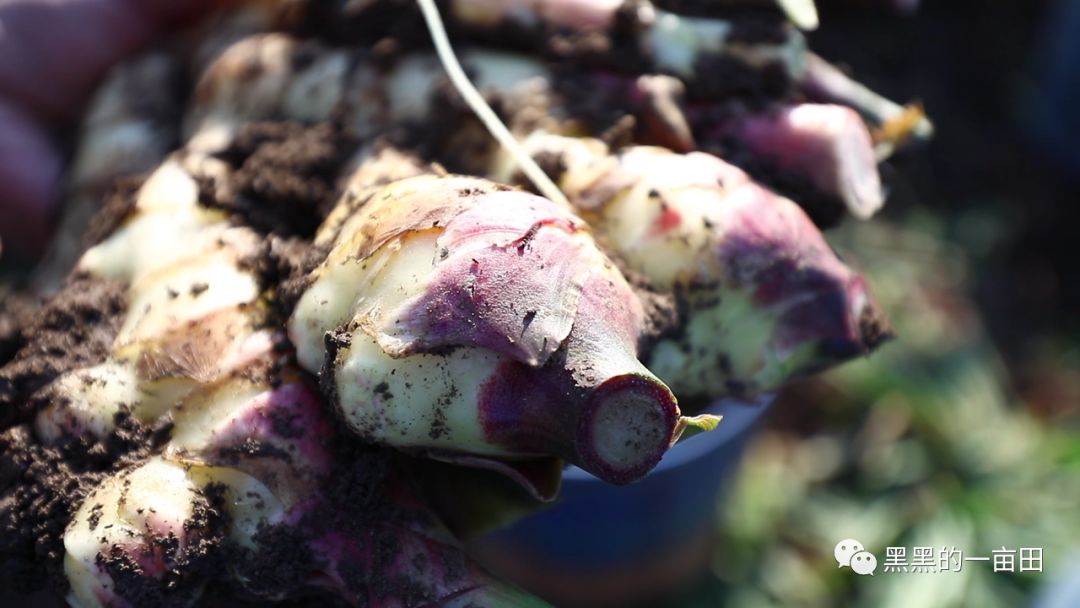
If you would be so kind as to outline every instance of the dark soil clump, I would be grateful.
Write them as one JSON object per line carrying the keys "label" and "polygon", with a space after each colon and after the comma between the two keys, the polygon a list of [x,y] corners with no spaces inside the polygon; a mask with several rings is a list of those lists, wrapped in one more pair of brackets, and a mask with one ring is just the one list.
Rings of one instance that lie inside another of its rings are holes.
{"label": "dark soil clump", "polygon": [[88,248],[101,242],[113,233],[127,218],[135,209],[137,192],[145,180],[145,176],[119,178],[106,193],[103,200],[102,206],[92,218],[83,239],[84,246]]}
{"label": "dark soil clump", "polygon": [[807,214],[816,225],[823,230],[837,226],[848,215],[845,203],[836,196],[822,191],[805,177],[781,170],[773,163],[749,153],[746,149],[730,139],[726,139],[714,150],[709,151],[745,171],[755,180],[781,195],[795,201]]}
{"label": "dark soil clump", "polygon": [[260,252],[251,259],[242,262],[252,268],[263,290],[270,305],[270,313],[267,319],[267,324],[280,327],[286,322],[297,302],[310,282],[310,274],[325,258],[327,252],[322,248],[315,246],[308,240],[296,237],[281,237],[271,234],[264,242]]}
{"label": "dark soil clump", "polygon": [[63,290],[34,313],[33,322],[22,328],[27,341],[0,371],[0,429],[26,420],[35,411],[38,404],[33,397],[36,392],[64,372],[101,363],[107,357],[126,310],[126,286],[121,282],[76,275]]}
{"label": "dark soil clump", "polygon": [[29,326],[38,308],[38,299],[11,289],[0,287],[0,366],[6,365],[15,355],[18,350],[25,344],[26,338],[23,328]]}
{"label": "dark soil clump", "polygon": [[107,476],[141,461],[158,448],[167,434],[167,429],[154,429],[138,422],[125,413],[117,415],[115,430],[102,442],[86,439],[64,441],[50,447],[38,442],[30,425],[24,424],[10,427],[0,434],[0,570],[0,584],[19,595],[28,594],[46,587],[63,590],[68,586],[62,568],[63,548],[61,536],[78,506]]}
{"label": "dark soil clump", "polygon": [[311,237],[338,197],[337,179],[345,162],[355,150],[356,142],[333,123],[322,123],[312,126],[290,121],[250,123],[241,128],[235,140],[220,156],[236,168],[231,178],[235,197],[231,200],[219,200],[204,187],[201,198],[203,203],[225,209],[235,214],[240,222],[263,232],[283,236]]}
{"label": "dark soil clump", "polygon": [[47,447],[38,442],[30,422],[35,414],[60,398],[47,385],[64,373],[100,363],[106,359],[126,309],[126,286],[120,282],[78,275],[71,278],[63,290],[40,307],[30,308],[27,302],[6,307],[5,313],[17,326],[17,350],[0,370],[0,439],[0,584],[22,595],[45,587],[66,588],[61,561],[63,555],[62,534],[76,508],[104,477],[143,459],[167,437],[167,428],[151,429],[122,412],[117,416],[115,430],[102,442],[92,438],[68,439]]}

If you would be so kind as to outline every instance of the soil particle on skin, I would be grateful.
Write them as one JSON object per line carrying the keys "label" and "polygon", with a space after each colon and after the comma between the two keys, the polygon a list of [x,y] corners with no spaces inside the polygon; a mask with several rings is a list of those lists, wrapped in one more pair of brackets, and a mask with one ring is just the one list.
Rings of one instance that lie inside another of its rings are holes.
{"label": "soil particle on skin", "polygon": [[263,232],[284,236],[310,237],[338,198],[337,180],[342,167],[355,150],[356,142],[334,123],[324,122],[311,126],[289,121],[266,121],[244,124],[229,147],[219,155],[236,168],[230,178],[235,196],[230,200],[218,200],[207,183],[201,190],[202,203],[225,209],[235,214],[240,222]]}
{"label": "soil particle on skin", "polygon": [[437,440],[449,432],[447,424],[447,418],[444,409],[438,406],[434,411],[429,433],[429,437],[434,440]]}
{"label": "soil particle on skin", "polygon": [[859,318],[859,330],[864,351],[868,353],[873,351],[885,342],[897,337],[895,332],[880,310],[873,306],[865,306]]}
{"label": "soil particle on skin", "polygon": [[126,286],[120,282],[76,275],[61,292],[35,311],[32,322],[24,326],[23,333],[28,339],[9,362],[0,369],[0,429],[27,419],[39,404],[31,396],[63,372],[102,363],[107,356],[126,309]]}
{"label": "soil particle on skin", "polygon": [[188,536],[183,546],[173,534],[155,537],[151,540],[152,552],[164,562],[165,571],[156,576],[148,576],[143,570],[143,566],[119,545],[115,545],[108,551],[98,555],[97,564],[111,577],[116,594],[135,606],[175,607],[188,606],[208,579],[215,578],[227,570],[230,560],[226,559],[226,536],[228,525],[224,487],[212,483],[202,490],[193,506],[191,519],[184,524],[184,532]]}
{"label": "soil particle on skin", "polygon": [[268,443],[249,437],[238,445],[226,447],[216,451],[214,455],[224,463],[234,466],[253,458],[267,458],[276,459],[286,463],[292,462],[292,455],[286,450]]}
{"label": "soil particle on skin", "polygon": [[392,392],[389,389],[389,384],[386,382],[379,382],[374,388],[374,393],[381,396],[382,399],[386,401],[392,400],[394,396]]}
{"label": "soil particle on skin", "polygon": [[319,388],[324,398],[330,405],[329,411],[335,416],[342,417],[343,415],[337,397],[336,375],[339,353],[350,349],[352,336],[347,326],[337,328],[326,333],[324,337],[324,345],[325,355],[323,364],[318,375],[319,381]]}
{"label": "soil particle on skin", "polygon": [[279,436],[286,439],[295,439],[302,438],[305,433],[305,429],[298,424],[299,415],[294,414],[284,413],[274,410],[270,415],[271,425],[274,432]]}

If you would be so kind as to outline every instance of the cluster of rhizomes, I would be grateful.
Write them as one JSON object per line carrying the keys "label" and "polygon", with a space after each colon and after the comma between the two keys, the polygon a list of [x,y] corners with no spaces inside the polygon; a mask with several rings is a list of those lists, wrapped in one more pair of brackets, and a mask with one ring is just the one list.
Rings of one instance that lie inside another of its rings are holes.
{"label": "cluster of rhizomes", "polygon": [[[543,500],[558,485],[538,479],[568,461],[613,484],[633,482],[647,473],[688,426],[710,427],[716,418],[684,415],[687,404],[772,390],[789,379],[867,353],[889,334],[862,278],[838,259],[805,209],[776,191],[815,200],[814,219],[872,215],[883,203],[876,162],[904,139],[928,134],[923,118],[875,95],[806,51],[801,33],[762,2],[747,10],[716,1],[718,15],[679,16],[641,0],[449,0],[441,4],[472,79],[571,203],[570,209],[530,193],[511,157],[491,141],[457,99],[431,51],[382,41],[364,21],[421,25],[414,8],[396,2],[251,4],[213,20],[187,58],[202,71],[180,129],[183,146],[163,160],[138,189],[121,224],[80,258],[75,275],[126,284],[126,306],[105,360],[62,372],[36,393],[42,406],[6,433],[31,433],[41,445],[107,440],[125,419],[166,429],[150,455],[102,476],[73,503],[62,543],[69,602],[79,606],[195,603],[207,584],[223,584],[265,601],[318,591],[358,605],[519,605],[528,599],[491,580],[460,556],[452,537],[423,506],[385,449],[504,472]],[[309,243],[321,260],[300,282],[285,314],[279,314],[283,288],[259,277],[269,237],[212,203],[233,197],[228,151],[246,124],[267,120],[329,125],[358,144],[337,182],[341,196]],[[139,105],[107,86],[89,120],[75,179],[97,183],[143,149],[160,150],[160,130],[125,109]],[[328,35],[317,40],[284,31],[309,31],[313,13]],[[363,42],[340,44],[351,30]]]}

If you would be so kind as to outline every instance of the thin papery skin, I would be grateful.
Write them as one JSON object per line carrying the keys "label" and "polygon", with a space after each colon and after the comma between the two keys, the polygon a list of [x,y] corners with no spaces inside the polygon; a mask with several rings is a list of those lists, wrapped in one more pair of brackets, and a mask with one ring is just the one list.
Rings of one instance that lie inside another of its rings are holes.
{"label": "thin papery skin", "polygon": [[[489,349],[534,366],[544,363],[569,333],[584,278],[593,270],[589,263],[603,258],[577,219],[543,199],[520,192],[510,192],[478,178],[424,176],[398,181],[370,195],[370,199],[341,229],[336,244],[317,273],[314,288],[303,297],[290,324],[302,363],[312,368],[322,363],[312,355],[321,348],[322,332],[349,321],[367,331],[392,358],[454,346],[475,346]],[[359,300],[343,314],[327,315],[320,293],[320,281],[329,281],[344,268],[379,291],[390,292],[398,301],[392,306],[364,291],[364,283],[344,285]],[[395,289],[391,285],[404,279],[385,270],[399,250],[410,247],[409,240],[426,233],[433,235],[432,250],[418,253],[416,284]]]}
{"label": "thin papery skin", "polygon": [[[47,440],[92,435],[103,440],[114,427],[115,416],[124,409],[142,422],[153,423],[189,393],[265,356],[271,349],[270,331],[261,327],[264,320],[257,304],[261,291],[252,270],[241,263],[259,252],[259,238],[248,228],[231,226],[224,214],[200,207],[194,175],[185,166],[183,154],[175,155],[158,167],[135,195],[135,208],[113,234],[89,250],[79,259],[78,270],[97,277],[128,281],[128,311],[115,338],[108,360],[95,367],[70,371],[44,389],[53,394],[52,405],[38,413],[35,427]],[[87,380],[93,383],[91,391],[85,388]]]}
{"label": "thin papery skin", "polygon": [[640,273],[660,292],[677,293],[687,303],[687,311],[674,332],[653,344],[645,360],[649,368],[682,397],[714,397],[725,393],[742,395],[772,389],[785,381],[870,351],[889,334],[862,278],[842,263],[798,205],[759,186],[740,170],[708,154],[694,153],[679,155],[659,148],[632,147],[612,156],[600,142],[537,134],[525,142],[534,154],[565,154],[560,183],[594,228],[608,240],[632,269]]}
{"label": "thin papery skin", "polygon": [[801,104],[780,108],[764,114],[740,117],[716,129],[704,140],[730,138],[753,154],[756,160],[770,163],[777,170],[803,178],[821,192],[842,201],[851,214],[861,219],[868,219],[882,207],[884,198],[873,142],[865,123],[855,111],[841,105]]}
{"label": "thin papery skin", "polygon": [[[335,477],[350,467],[383,466],[376,456],[348,463],[337,462],[326,441],[333,432],[316,393],[303,383],[293,382],[276,388],[236,379],[237,385],[219,387],[177,418],[173,438],[160,455],[104,481],[83,503],[65,533],[65,570],[72,588],[68,600],[74,606],[134,606],[147,601],[193,605],[211,580],[240,587],[254,599],[279,600],[316,590],[328,591],[351,605],[390,606],[439,604],[454,605],[460,597],[491,607],[512,599],[516,605],[543,605],[525,594],[496,582],[466,559],[454,541],[413,493],[387,471],[361,475],[376,493],[363,505],[341,503],[329,494]],[[291,538],[296,581],[267,585],[253,565],[282,538]]]}
{"label": "thin papery skin", "polygon": [[[376,192],[343,223],[334,245],[288,323],[302,365],[321,374],[347,421],[367,439],[400,447],[491,457],[557,457],[572,461],[613,482],[633,481],[654,465],[671,442],[679,412],[672,393],[636,359],[637,347],[645,322],[641,304],[622,276],[599,249],[581,221],[545,199],[471,178],[423,176],[396,182]],[[601,447],[619,440],[634,447],[622,453]],[[611,415],[612,408],[627,408],[625,420]]]}
{"label": "thin papery skin", "polygon": [[531,366],[542,365],[569,335],[586,278],[594,271],[588,262],[599,259],[589,238],[571,238],[584,227],[579,220],[536,197],[520,192],[501,192],[487,195],[452,219],[436,241],[439,271],[422,295],[407,304],[403,310],[382,322],[387,334],[399,341],[400,348],[387,351],[392,357],[457,345],[481,346]]}
{"label": "thin papery skin", "polygon": [[[409,240],[440,229],[465,208],[469,200],[461,192],[485,193],[493,189],[491,182],[469,177],[454,177],[441,181],[433,176],[423,176],[418,178],[401,180],[363,192],[361,203],[354,200],[358,193],[350,192],[345,195],[319,231],[318,241],[325,246],[333,245],[325,261],[313,274],[313,284],[304,294],[289,322],[289,333],[296,347],[298,360],[305,369],[319,371],[324,358],[324,336],[326,332],[357,317],[383,343],[393,345],[392,341],[375,328],[384,325],[378,320],[388,312],[385,300],[392,298],[399,302],[424,285],[436,258],[437,251],[422,251],[417,263],[405,269],[411,274],[397,278],[405,284],[396,289],[386,281],[378,282],[379,277],[392,269],[393,252],[402,248]],[[428,201],[425,205],[408,205],[399,203],[411,199]],[[377,156],[372,162],[381,162]]]}

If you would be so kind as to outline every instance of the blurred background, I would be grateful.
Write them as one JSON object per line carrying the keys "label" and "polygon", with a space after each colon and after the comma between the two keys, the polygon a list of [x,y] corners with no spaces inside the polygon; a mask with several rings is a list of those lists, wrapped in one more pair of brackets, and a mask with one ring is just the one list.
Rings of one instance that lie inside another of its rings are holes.
{"label": "blurred background", "polygon": [[[932,144],[895,158],[883,170],[891,194],[884,213],[868,223],[849,222],[829,236],[836,247],[865,270],[900,337],[870,358],[798,384],[782,393],[744,454],[718,507],[709,571],[689,590],[665,600],[664,604],[686,606],[920,606],[1080,606],[1080,562],[1080,255],[1072,248],[1080,245],[1080,116],[1080,1],[924,0],[916,13],[887,19],[871,1],[820,1],[822,29],[810,35],[811,49],[849,68],[860,80],[891,99],[920,98],[938,130]],[[966,562],[961,572],[882,574],[885,547],[917,547],[957,547],[967,556],[989,556],[995,548],[1044,547],[1043,573],[997,573],[985,562]],[[833,545],[850,536],[858,539],[879,559],[876,576],[857,576],[834,561]]]}

